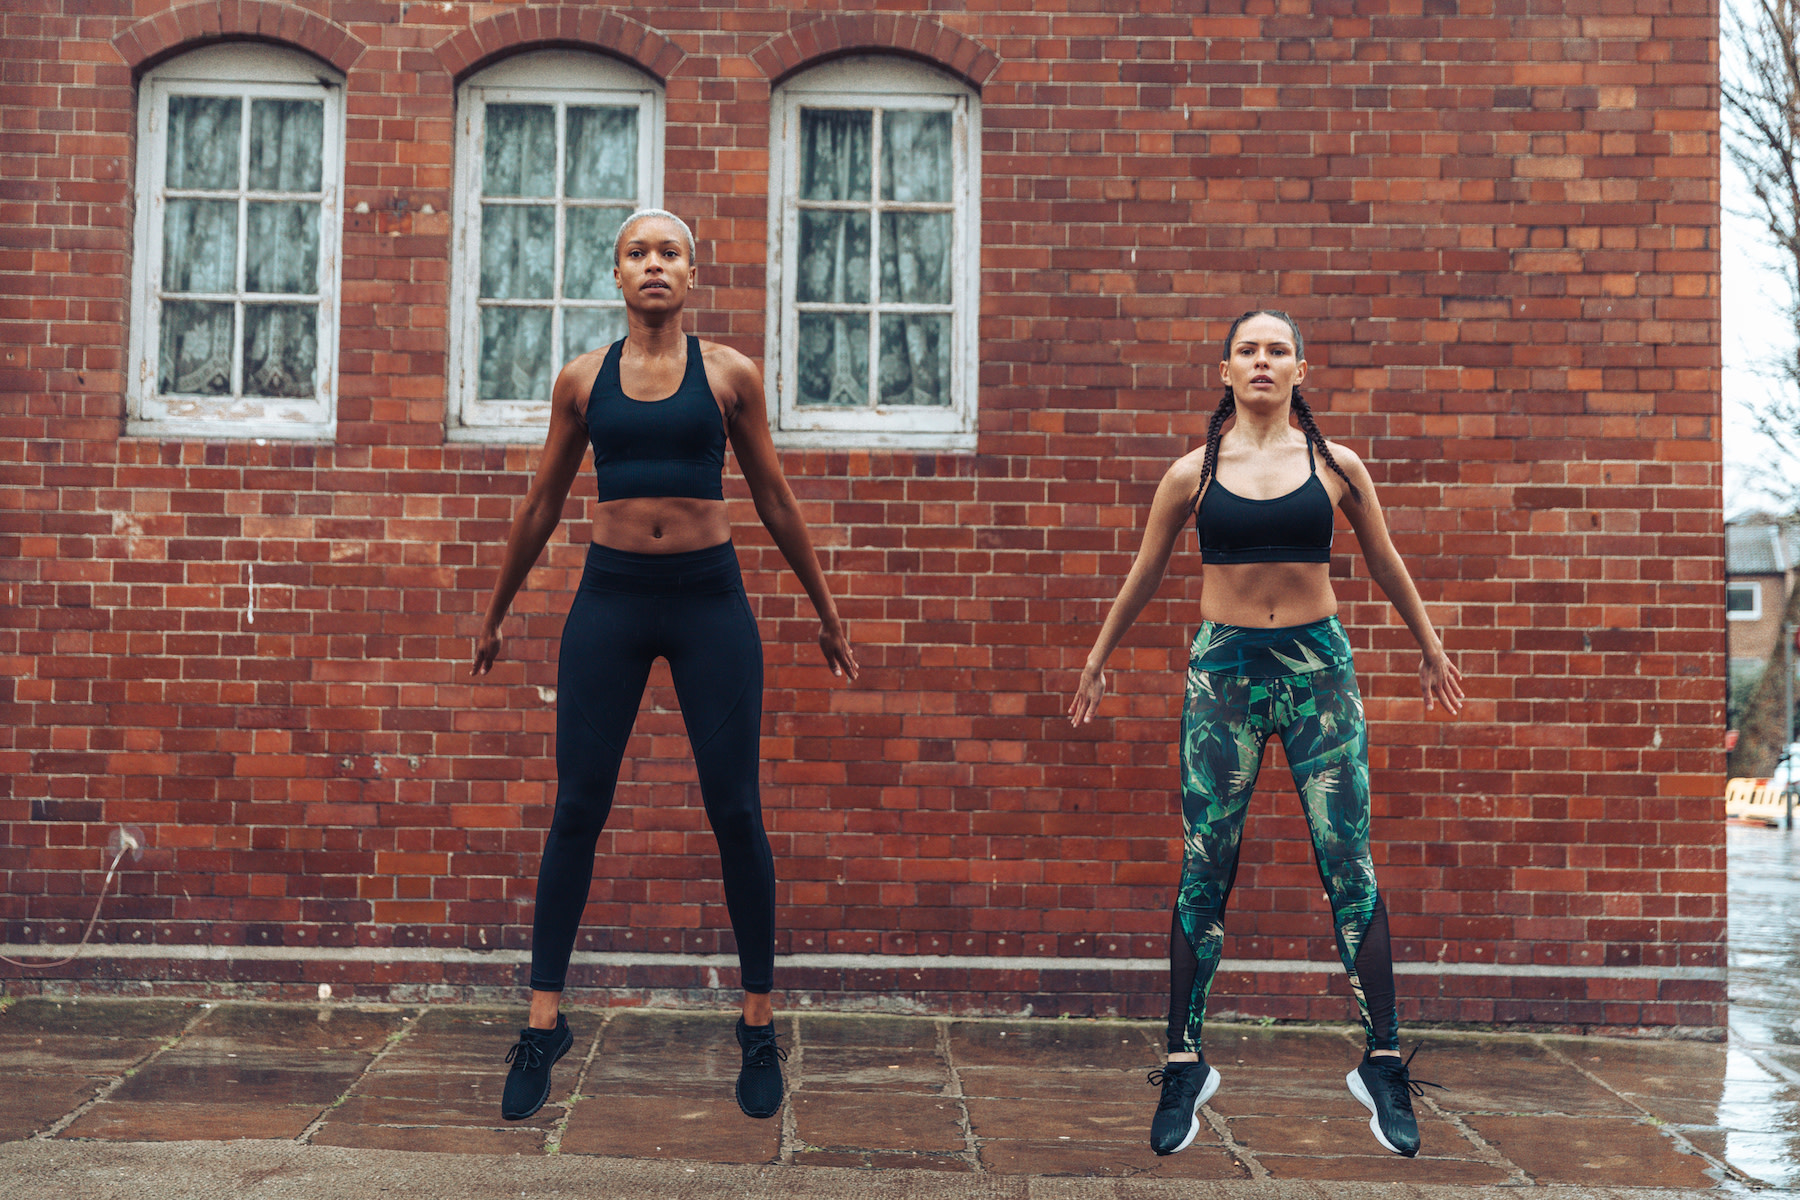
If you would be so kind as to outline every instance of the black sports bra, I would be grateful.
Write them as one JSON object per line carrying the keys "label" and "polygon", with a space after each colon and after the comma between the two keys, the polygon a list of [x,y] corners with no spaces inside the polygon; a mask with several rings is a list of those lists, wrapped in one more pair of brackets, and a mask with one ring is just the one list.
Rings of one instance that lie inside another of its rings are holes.
{"label": "black sports bra", "polygon": [[1196,508],[1195,524],[1201,547],[1203,564],[1230,564],[1281,562],[1328,563],[1334,528],[1333,503],[1318,473],[1310,439],[1307,451],[1312,472],[1303,484],[1282,496],[1264,500],[1240,498],[1216,481],[1216,470]]}
{"label": "black sports bra", "polygon": [[690,335],[685,373],[675,393],[659,401],[639,401],[623,394],[619,365],[624,339],[610,347],[591,390],[586,416],[600,501],[637,497],[678,497],[723,500],[722,477],[726,439],[721,412],[707,381],[699,338]]}

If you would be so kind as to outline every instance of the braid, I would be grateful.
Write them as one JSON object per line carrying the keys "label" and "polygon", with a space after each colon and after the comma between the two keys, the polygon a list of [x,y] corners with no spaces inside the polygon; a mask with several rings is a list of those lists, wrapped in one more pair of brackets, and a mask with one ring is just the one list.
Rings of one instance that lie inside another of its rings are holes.
{"label": "braid", "polygon": [[1235,413],[1235,395],[1232,389],[1227,387],[1209,421],[1206,438],[1201,482],[1189,507],[1189,513],[1196,511],[1207,484],[1216,471],[1217,460],[1224,422]]}
{"label": "braid", "polygon": [[1302,396],[1300,389],[1295,387],[1291,397],[1291,407],[1303,432],[1329,466],[1345,483],[1351,496],[1360,503],[1362,498],[1359,491],[1333,457],[1325,439],[1317,428],[1312,412]]}

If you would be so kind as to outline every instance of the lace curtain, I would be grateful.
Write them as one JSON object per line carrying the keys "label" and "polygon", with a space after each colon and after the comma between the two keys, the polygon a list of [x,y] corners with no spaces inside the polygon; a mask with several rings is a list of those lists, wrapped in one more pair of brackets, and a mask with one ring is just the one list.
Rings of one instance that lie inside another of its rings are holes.
{"label": "lace curtain", "polygon": [[[801,116],[796,301],[803,306],[797,314],[799,402],[804,405],[867,407],[871,404],[948,406],[954,226],[951,113],[940,111],[803,109]],[[941,306],[940,312],[891,311],[895,306]],[[877,355],[873,398],[870,381],[871,334]],[[877,127],[881,144],[879,172],[873,160]]]}
{"label": "lace curtain", "polygon": [[[317,395],[319,287],[324,115],[322,101],[177,94],[169,99],[165,160],[158,387],[163,395],[301,398]],[[234,356],[242,384],[234,389]]]}
{"label": "lace curtain", "polygon": [[[557,174],[557,106],[548,104],[492,103],[485,105],[479,279],[481,342],[477,396],[481,400],[547,400],[556,371],[563,362],[624,336],[624,311],[612,274],[612,249],[621,221],[636,206],[638,193],[638,109],[634,107],[567,105],[563,116],[564,169],[559,193]],[[557,234],[559,208],[563,219],[560,246]]]}

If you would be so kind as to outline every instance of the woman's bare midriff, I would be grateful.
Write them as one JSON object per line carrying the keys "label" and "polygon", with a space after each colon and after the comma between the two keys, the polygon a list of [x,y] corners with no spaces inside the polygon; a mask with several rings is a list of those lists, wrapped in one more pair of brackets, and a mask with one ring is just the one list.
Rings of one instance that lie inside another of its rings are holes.
{"label": "woman's bare midriff", "polygon": [[1328,563],[1282,563],[1212,564],[1204,566],[1200,611],[1203,620],[1251,628],[1276,628],[1306,624],[1331,616],[1337,613],[1337,602],[1330,584]]}
{"label": "woman's bare midriff", "polygon": [[724,501],[676,497],[636,497],[603,502],[597,506],[591,528],[591,541],[609,548],[643,554],[673,554],[709,548],[729,540],[731,531]]}

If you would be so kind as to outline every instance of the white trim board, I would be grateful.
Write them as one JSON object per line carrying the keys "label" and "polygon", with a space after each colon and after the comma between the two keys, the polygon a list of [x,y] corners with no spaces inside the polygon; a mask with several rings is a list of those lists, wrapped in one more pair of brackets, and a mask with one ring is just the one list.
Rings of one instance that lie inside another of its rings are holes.
{"label": "white trim board", "polygon": [[[528,965],[529,951],[429,947],[177,945],[90,945],[77,959],[382,963],[423,963]],[[776,956],[779,965],[790,968],[920,970],[927,969],[1167,972],[1167,959],[1029,956],[802,953]],[[1553,966],[1537,964],[1396,962],[1395,975],[1513,978],[1579,978],[1726,981],[1726,968],[1702,966]],[[736,967],[736,955],[716,954],[575,951],[570,965],[636,967]],[[1223,959],[1219,972],[1302,974],[1336,974],[1343,969],[1336,961]],[[0,954],[25,960],[59,958],[75,952],[75,944],[3,944]]]}

